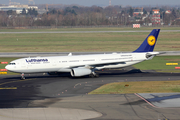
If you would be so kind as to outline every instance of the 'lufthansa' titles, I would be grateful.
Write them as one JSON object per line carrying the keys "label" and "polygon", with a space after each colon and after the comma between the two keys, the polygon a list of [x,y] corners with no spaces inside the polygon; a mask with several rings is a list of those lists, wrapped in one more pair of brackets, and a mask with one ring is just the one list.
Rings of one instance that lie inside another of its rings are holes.
{"label": "'lufthansa' titles", "polygon": [[48,59],[28,59],[30,60],[26,59],[26,62],[30,63],[29,62],[31,63],[34,62],[48,62]]}
{"label": "'lufthansa' titles", "polygon": [[151,35],[151,37],[150,35],[147,39],[148,44],[151,46],[153,46],[155,44],[156,40],[156,38],[155,37]]}

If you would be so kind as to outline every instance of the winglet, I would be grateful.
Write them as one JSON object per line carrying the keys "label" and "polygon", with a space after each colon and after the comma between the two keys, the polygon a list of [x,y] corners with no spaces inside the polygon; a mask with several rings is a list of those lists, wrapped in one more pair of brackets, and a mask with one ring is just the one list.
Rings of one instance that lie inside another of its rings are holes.
{"label": "winglet", "polygon": [[132,52],[153,52],[153,50],[155,46],[157,40],[160,30],[161,29],[153,29],[152,31],[147,37],[144,41],[139,47],[139,48]]}

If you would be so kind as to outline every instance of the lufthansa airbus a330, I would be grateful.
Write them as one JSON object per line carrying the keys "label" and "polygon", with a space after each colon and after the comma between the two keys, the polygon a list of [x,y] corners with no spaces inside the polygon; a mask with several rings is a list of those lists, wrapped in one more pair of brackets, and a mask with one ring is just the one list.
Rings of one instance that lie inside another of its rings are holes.
{"label": "lufthansa airbus a330", "polygon": [[25,79],[24,74],[27,73],[37,73],[66,72],[70,72],[71,76],[74,77],[79,77],[88,75],[91,77],[97,77],[98,75],[96,71],[107,68],[121,68],[135,64],[143,61],[152,59],[155,55],[160,54],[159,52],[153,52],[153,50],[157,41],[158,36],[160,31],[160,29],[154,29],[147,37],[144,41],[139,47],[139,48],[134,51],[130,53],[120,53],[104,54],[84,55],[75,55],[69,54],[68,56],[64,56],[44,57],[24,58],[18,59],[10,62],[5,68],[9,71],[19,73],[21,73],[21,79]]}

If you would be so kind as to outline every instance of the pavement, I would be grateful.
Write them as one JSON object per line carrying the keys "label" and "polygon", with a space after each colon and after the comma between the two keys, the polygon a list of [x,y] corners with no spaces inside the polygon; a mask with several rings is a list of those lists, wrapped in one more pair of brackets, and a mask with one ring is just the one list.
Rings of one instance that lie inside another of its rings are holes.
{"label": "pavement", "polygon": [[57,108],[15,108],[11,109],[0,109],[0,119],[3,120],[77,120],[90,119],[95,117],[99,117],[103,115],[102,114],[97,112],[85,110],[75,109]]}
{"label": "pavement", "polygon": [[147,103],[149,103],[149,102],[154,105],[154,107],[161,108],[180,108],[180,93],[138,93],[139,95],[148,101]]}
{"label": "pavement", "polygon": [[[51,119],[56,120],[70,120],[74,119],[81,120],[79,119],[98,120],[113,120],[111,119],[120,120],[142,120],[149,119],[147,120],[180,119],[180,109],[178,101],[174,102],[174,100],[171,103],[170,99],[175,99],[179,99],[178,93],[174,93],[170,94],[166,93],[153,94],[121,94],[99,95],[89,95],[88,93],[93,90],[105,84],[114,82],[135,81],[160,81],[179,80],[180,73],[160,73],[136,70],[130,70],[130,67],[129,70],[116,70],[104,71],[100,72],[100,78],[79,77],[81,78],[71,78],[69,74],[64,74],[57,76],[51,76],[40,74],[26,74],[26,80],[20,80],[20,76],[16,75],[4,75],[0,76],[0,120],[19,120],[17,119],[26,120],[47,120]],[[158,97],[162,99],[153,99]],[[166,106],[168,102],[168,107]]]}

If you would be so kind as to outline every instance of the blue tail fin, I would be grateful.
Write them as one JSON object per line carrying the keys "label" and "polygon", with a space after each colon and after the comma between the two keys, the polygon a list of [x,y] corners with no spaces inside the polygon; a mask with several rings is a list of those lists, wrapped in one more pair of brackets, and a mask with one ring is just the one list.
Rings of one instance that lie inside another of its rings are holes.
{"label": "blue tail fin", "polygon": [[132,52],[152,52],[156,43],[160,30],[161,29],[153,29],[152,31],[144,41],[139,47],[139,48]]}

